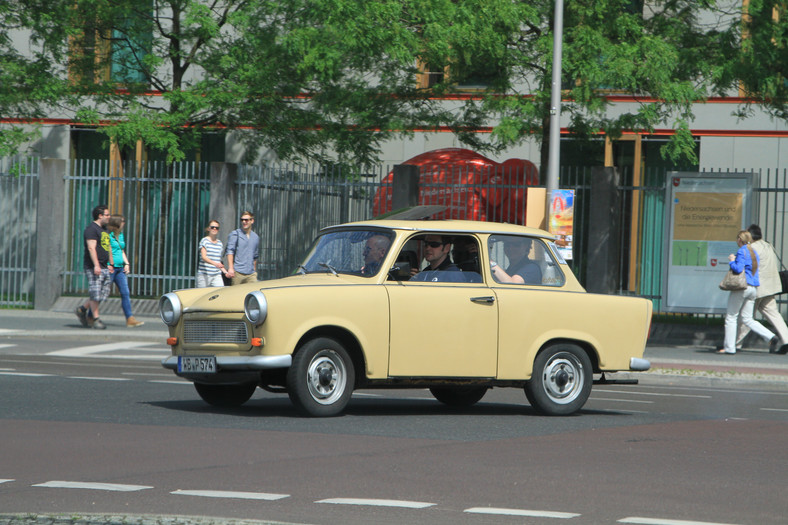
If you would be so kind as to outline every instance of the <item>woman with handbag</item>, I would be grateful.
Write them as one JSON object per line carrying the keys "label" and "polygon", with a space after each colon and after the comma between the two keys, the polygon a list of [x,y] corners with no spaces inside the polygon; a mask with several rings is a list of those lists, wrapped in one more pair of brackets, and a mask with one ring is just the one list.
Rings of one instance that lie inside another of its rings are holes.
{"label": "woman with handbag", "polygon": [[[721,288],[730,289],[725,320],[724,348],[717,351],[717,353],[731,355],[736,353],[735,345],[738,325],[739,321],[765,340],[771,343],[777,339],[775,335],[761,324],[753,319],[754,303],[756,296],[756,289],[759,285],[758,272],[758,256],[749,245],[752,241],[752,237],[748,230],[743,230],[738,233],[736,241],[739,248],[735,254],[729,254],[729,261],[730,271],[721,284]],[[722,286],[732,277],[741,279],[742,272],[745,280],[738,285]]]}

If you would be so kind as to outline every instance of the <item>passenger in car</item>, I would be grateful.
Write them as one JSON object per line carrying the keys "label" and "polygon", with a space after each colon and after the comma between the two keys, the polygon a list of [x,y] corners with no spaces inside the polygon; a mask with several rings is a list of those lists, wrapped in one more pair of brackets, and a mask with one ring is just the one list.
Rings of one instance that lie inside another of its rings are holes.
{"label": "passenger in car", "polygon": [[480,266],[479,261],[478,246],[476,242],[472,237],[466,236],[459,236],[454,238],[454,246],[452,252],[453,259],[458,267],[463,271],[480,273]]}
{"label": "passenger in car", "polygon": [[387,253],[392,241],[386,235],[375,235],[366,240],[366,245],[363,251],[364,265],[361,269],[362,275],[375,275],[379,271],[381,264]]}
{"label": "passenger in car", "polygon": [[542,284],[542,273],[538,264],[533,260],[529,256],[532,246],[532,239],[512,237],[504,240],[504,252],[510,263],[505,271],[495,262],[491,262],[491,272],[495,280],[500,283],[531,284]]}

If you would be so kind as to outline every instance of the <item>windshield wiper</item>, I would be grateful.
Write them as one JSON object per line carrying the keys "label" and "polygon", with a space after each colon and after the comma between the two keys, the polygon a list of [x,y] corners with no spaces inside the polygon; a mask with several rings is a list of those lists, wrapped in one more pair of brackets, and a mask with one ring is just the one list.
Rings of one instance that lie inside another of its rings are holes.
{"label": "windshield wiper", "polygon": [[296,267],[298,268],[298,272],[297,273],[304,275],[308,273],[308,272],[307,268],[303,265],[300,264]]}
{"label": "windshield wiper", "polygon": [[334,267],[327,263],[323,262],[318,262],[319,266],[326,268],[330,271],[333,275],[338,276],[338,272]]}

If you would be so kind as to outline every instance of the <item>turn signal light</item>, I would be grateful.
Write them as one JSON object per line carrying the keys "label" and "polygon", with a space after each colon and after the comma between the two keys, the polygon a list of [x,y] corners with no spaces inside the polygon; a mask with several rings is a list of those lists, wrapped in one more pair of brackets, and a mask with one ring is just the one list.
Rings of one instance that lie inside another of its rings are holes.
{"label": "turn signal light", "polygon": [[178,338],[176,337],[170,337],[168,338],[167,339],[167,344],[171,346],[173,346],[177,345],[178,341]]}
{"label": "turn signal light", "polygon": [[256,337],[251,339],[251,345],[255,347],[262,347],[263,345],[263,339],[258,337]]}

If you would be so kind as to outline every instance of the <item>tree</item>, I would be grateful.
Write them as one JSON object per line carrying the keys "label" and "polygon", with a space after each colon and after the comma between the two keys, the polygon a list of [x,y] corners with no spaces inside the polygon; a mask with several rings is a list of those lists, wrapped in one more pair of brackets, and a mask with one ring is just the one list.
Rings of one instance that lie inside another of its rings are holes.
{"label": "tree", "polygon": [[748,98],[747,103],[741,108],[740,115],[744,117],[751,112],[755,103],[759,104],[773,115],[782,120],[788,119],[788,4],[783,0],[750,0],[745,7],[742,25],[742,44],[738,50],[738,54],[730,63],[731,67],[726,72],[727,78],[732,85],[739,82],[742,90]]}
{"label": "tree", "polygon": [[[569,118],[573,138],[590,138],[602,132],[615,139],[626,129],[647,133],[660,125],[675,129],[675,135],[664,153],[674,159],[696,160],[689,124],[692,119],[692,104],[730,88],[730,81],[722,73],[730,64],[738,44],[736,11],[726,13],[712,0],[667,0],[646,2],[627,0],[571,0],[564,5],[562,113]],[[515,2],[508,0],[475,0],[456,3],[456,26],[445,29],[450,51],[447,65],[461,72],[478,70],[480,58],[494,72],[482,97],[467,104],[457,124],[461,139],[479,148],[490,145],[476,134],[460,131],[493,122],[492,141],[493,149],[504,149],[535,135],[542,143],[542,169],[546,168],[549,136],[553,38],[552,27],[554,0]],[[611,93],[637,96],[637,110],[610,112],[611,104],[608,97]],[[446,83],[457,81],[449,74]],[[708,19],[721,22],[709,24]]]}
{"label": "tree", "polygon": [[[176,161],[196,145],[204,130],[244,129],[242,135],[256,154],[260,145],[271,148],[279,158],[353,161],[362,165],[375,163],[381,141],[396,134],[407,134],[417,127],[445,123],[451,115],[426,93],[417,91],[414,79],[416,57],[424,45],[407,21],[411,2],[384,0],[369,3],[361,0],[297,0],[281,2],[254,0],[54,0],[14,0],[5,8],[19,27],[29,31],[42,50],[30,59],[11,47],[8,31],[2,33],[0,53],[8,64],[18,64],[0,98],[0,108],[22,118],[34,118],[56,107],[62,107],[79,121],[96,125],[113,141],[123,147],[141,141]],[[38,96],[39,86],[50,86]]]}

